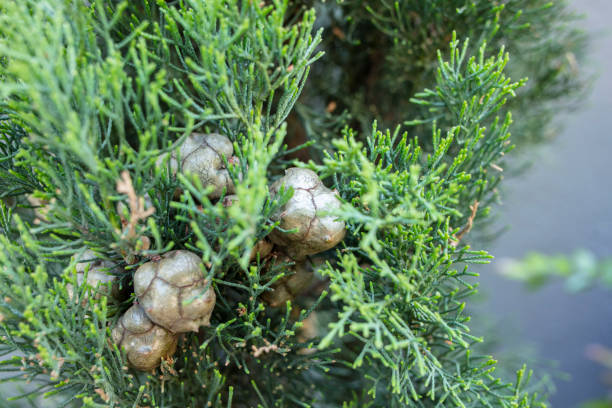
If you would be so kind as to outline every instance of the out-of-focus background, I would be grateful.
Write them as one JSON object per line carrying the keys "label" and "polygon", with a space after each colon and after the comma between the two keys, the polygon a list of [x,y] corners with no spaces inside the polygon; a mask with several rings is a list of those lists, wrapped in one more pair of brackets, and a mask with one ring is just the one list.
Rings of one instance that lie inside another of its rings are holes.
{"label": "out-of-focus background", "polygon": [[581,248],[587,249],[598,257],[612,257],[612,0],[574,0],[575,9],[587,15],[583,26],[591,35],[591,50],[588,60],[579,68],[597,75],[591,92],[578,111],[562,116],[563,131],[555,140],[535,149],[532,167],[516,178],[509,177],[505,182],[503,205],[500,211],[499,226],[509,226],[508,230],[485,248],[496,258],[492,264],[481,269],[481,290],[485,297],[484,304],[476,305],[492,318],[496,337],[517,340],[517,349],[531,348],[538,360],[550,361],[549,372],[564,372],[568,378],[556,377],[557,390],[551,401],[553,408],[573,408],[588,399],[604,398],[612,392],[612,384],[606,384],[606,375],[610,375],[603,366],[587,357],[587,349],[595,343],[612,349],[612,290],[598,287],[576,294],[568,293],[562,280],[558,279],[536,291],[528,291],[524,284],[509,280],[497,273],[506,258],[522,258],[531,250],[546,254],[569,253]]}

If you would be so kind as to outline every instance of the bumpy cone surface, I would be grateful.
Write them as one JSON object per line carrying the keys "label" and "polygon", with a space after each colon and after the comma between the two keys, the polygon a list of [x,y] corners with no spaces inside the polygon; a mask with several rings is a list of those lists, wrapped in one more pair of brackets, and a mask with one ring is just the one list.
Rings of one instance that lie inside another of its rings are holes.
{"label": "bumpy cone surface", "polygon": [[170,356],[176,351],[177,341],[177,335],[153,323],[139,305],[134,305],[120,317],[117,324],[111,333],[112,340],[119,348],[123,348],[126,353],[129,365],[137,369],[144,371],[149,371],[159,366],[162,358]]}
{"label": "bumpy cone surface", "polygon": [[[211,198],[219,198],[225,189],[226,193],[230,194],[234,192],[234,185],[223,160],[223,155],[228,160],[232,159],[233,151],[233,147],[231,141],[226,136],[215,133],[209,134],[194,133],[189,135],[179,149],[179,155],[173,153],[169,161],[169,165],[174,175],[179,169],[177,156],[180,156],[181,166],[182,171],[192,173],[197,175],[201,181],[204,187],[213,186],[215,190],[208,196]],[[158,164],[162,163],[163,157],[158,160]]]}
{"label": "bumpy cone surface", "polygon": [[191,252],[183,250],[169,252],[163,255],[161,260],[148,262],[139,267],[134,276],[134,288],[140,304],[152,321],[161,326],[175,333],[195,331],[201,326],[210,324],[210,317],[214,308],[216,297],[213,289],[205,278],[203,266],[200,257]]}
{"label": "bumpy cone surface", "polygon": [[250,256],[250,262],[256,261],[259,257],[260,260],[268,256],[272,251],[274,246],[270,241],[265,238],[256,242],[251,251]]}
{"label": "bumpy cone surface", "polygon": [[[76,266],[77,278],[77,285],[82,286],[85,280],[85,271],[88,270],[87,275],[87,284],[96,290],[95,298],[98,299],[103,295],[109,296],[117,298],[119,294],[119,286],[117,282],[117,273],[122,273],[123,269],[119,267],[112,262],[100,259],[96,253],[88,249],[80,255],[75,256],[77,262]],[[71,299],[74,294],[74,288],[70,285],[66,285]],[[113,282],[109,289],[108,282]]]}
{"label": "bumpy cone surface", "polygon": [[[286,276],[275,282],[272,287],[274,290],[263,293],[262,299],[273,307],[278,307],[283,305],[289,300],[293,300],[310,285],[314,277],[313,270],[309,262],[305,261],[294,263],[296,264],[285,266],[289,269]],[[282,256],[273,263],[278,264],[293,263],[292,259],[286,256]]]}
{"label": "bumpy cone surface", "polygon": [[[277,229],[270,234],[270,238],[275,244],[285,247],[288,254],[294,259],[299,260],[304,259],[307,255],[319,253],[334,247],[344,238],[346,232],[344,222],[338,220],[332,215],[318,215],[318,211],[329,212],[339,208],[341,203],[336,193],[325,187],[315,172],[307,169],[291,168],[286,171],[285,176],[275,182],[270,189],[272,195],[276,195],[283,185],[286,189],[293,188],[294,193],[291,199],[272,217],[275,221],[280,220],[279,227],[285,231]],[[297,232],[284,232],[289,230],[297,230]]]}

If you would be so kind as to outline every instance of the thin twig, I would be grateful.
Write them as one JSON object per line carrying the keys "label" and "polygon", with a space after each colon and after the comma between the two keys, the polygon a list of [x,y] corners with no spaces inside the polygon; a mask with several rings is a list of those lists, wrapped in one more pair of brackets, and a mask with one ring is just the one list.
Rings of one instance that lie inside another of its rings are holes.
{"label": "thin twig", "polygon": [[450,245],[454,247],[458,246],[462,238],[472,229],[474,220],[479,206],[479,202],[475,201],[470,207],[471,213],[469,217],[465,226],[461,229],[457,235],[453,235],[453,240]]}

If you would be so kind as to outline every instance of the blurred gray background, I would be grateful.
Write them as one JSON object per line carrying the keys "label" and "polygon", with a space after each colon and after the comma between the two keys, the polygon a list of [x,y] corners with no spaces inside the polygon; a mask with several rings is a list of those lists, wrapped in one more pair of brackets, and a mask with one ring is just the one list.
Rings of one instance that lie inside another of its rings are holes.
{"label": "blurred gray background", "polygon": [[569,294],[558,281],[534,292],[527,291],[524,286],[496,274],[496,263],[506,257],[521,258],[531,250],[548,254],[569,253],[578,248],[585,248],[602,257],[612,255],[612,0],[574,0],[574,9],[587,15],[583,27],[592,35],[590,55],[580,69],[597,75],[592,91],[577,112],[560,117],[564,130],[555,140],[540,147],[534,152],[532,167],[518,177],[505,180],[503,205],[498,211],[501,215],[499,224],[511,228],[485,248],[496,257],[492,265],[481,268],[481,290],[485,296],[484,304],[474,305],[493,319],[496,337],[516,340],[517,344],[503,349],[510,354],[525,346],[531,346],[537,359],[559,362],[549,367],[550,372],[563,372],[569,374],[569,379],[556,378],[557,391],[551,400],[553,408],[574,408],[587,399],[603,397],[612,391],[602,380],[606,369],[587,358],[585,351],[588,345],[596,343],[612,348],[612,291],[598,288],[579,294]]}

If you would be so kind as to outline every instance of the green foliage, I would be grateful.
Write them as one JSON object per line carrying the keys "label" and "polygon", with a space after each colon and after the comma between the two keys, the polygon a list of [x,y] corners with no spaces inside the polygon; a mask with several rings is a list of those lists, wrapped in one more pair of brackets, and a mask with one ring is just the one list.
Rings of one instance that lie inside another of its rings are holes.
{"label": "green foliage", "polygon": [[[473,274],[467,268],[468,263],[486,263],[489,257],[485,252],[470,250],[468,246],[458,246],[457,236],[470,215],[464,213],[466,203],[488,200],[498,176],[488,170],[507,148],[509,116],[502,127],[495,119],[491,128],[482,127],[521,83],[511,83],[502,72],[508,57],[502,52],[495,58],[485,59],[483,46],[478,57],[466,60],[467,43],[461,50],[453,40],[450,61],[441,60],[436,89],[423,92],[419,103],[430,106],[431,120],[448,113],[455,115],[457,126],[446,129],[446,137],[442,138],[438,129],[433,136],[433,153],[425,154],[418,146],[418,140],[408,141],[407,134],[382,132],[374,128],[365,148],[356,140],[352,131],[346,130],[344,139],[334,143],[336,152],[315,168],[322,174],[331,176],[345,203],[337,215],[347,221],[350,235],[344,253],[336,267],[331,266],[321,272],[331,279],[331,300],[340,303],[338,317],[318,347],[324,348],[346,334],[358,340],[350,348],[357,354],[352,365],[373,382],[368,394],[387,393],[391,406],[403,406],[411,401],[418,406],[451,404],[455,406],[492,406],[487,393],[495,393],[495,406],[515,406],[524,396],[520,393],[504,392],[505,386],[491,375],[492,362],[472,355],[471,344],[482,340],[469,334],[468,317],[463,314],[466,299],[476,288],[466,280]],[[383,385],[371,372],[379,372],[392,381]],[[468,387],[455,387],[465,376],[470,378]],[[537,406],[536,399],[525,406]]]}
{"label": "green foliage", "polygon": [[[324,114],[329,102],[333,101],[337,111],[347,110],[353,117],[353,126],[365,133],[374,119],[386,127],[424,115],[421,108],[409,100],[424,88],[433,86],[438,67],[437,50],[447,52],[454,31],[461,38],[471,38],[473,47],[468,52],[476,54],[481,44],[486,41],[493,49],[504,47],[512,56],[506,71],[514,78],[530,78],[530,83],[519,91],[520,97],[508,103],[504,108],[522,119],[515,124],[515,140],[520,147],[550,139],[558,122],[552,123],[554,114],[580,100],[586,82],[579,63],[586,48],[586,36],[575,27],[577,16],[569,10],[567,1],[529,0],[483,1],[450,0],[438,1],[404,0],[394,1],[339,0],[335,2],[314,2],[322,15],[321,24],[329,31],[323,43],[328,64],[316,65],[311,76],[312,86],[307,87],[301,102]],[[310,139],[321,140],[321,133],[310,132],[309,117],[300,116]],[[417,130],[427,137],[431,129],[426,126]],[[425,138],[422,143],[431,146]]]}
{"label": "green foliage", "polygon": [[[511,150],[509,106],[516,107],[521,95],[532,103],[538,94],[533,87],[557,86],[560,95],[577,84],[562,64],[548,77],[536,75],[534,86],[508,79],[506,71],[521,79],[529,70],[513,62],[500,44],[507,41],[511,50],[545,32],[545,48],[555,55],[573,50],[558,34],[559,26],[539,25],[533,35],[521,21],[523,0],[500,6],[484,0],[465,4],[446,0],[434,7],[422,2],[323,2],[225,0],[127,1],[10,0],[0,5],[0,345],[2,370],[11,374],[1,381],[32,381],[31,396],[56,397],[57,405],[195,407],[205,406],[486,407],[543,407],[546,401],[526,367],[511,379],[495,375],[496,360],[478,353],[479,336],[470,333],[466,302],[477,289],[469,263],[488,263],[489,255],[466,245],[466,235],[477,220],[486,219],[497,194],[504,154]],[[121,302],[94,298],[85,284],[70,298],[67,284],[76,285],[74,254],[90,247],[126,269],[119,280],[129,293],[135,268],[169,249],[189,249],[202,257],[217,298],[210,326],[181,338],[177,354],[153,374],[128,369],[121,351],[109,341],[110,329],[135,298]],[[253,245],[276,227],[270,216],[292,196],[290,190],[272,198],[267,188],[305,142],[312,154],[308,165],[337,190],[344,203],[335,215],[347,223],[348,234],[340,249],[307,260],[318,268],[318,285],[282,308],[271,308],[261,298],[292,269],[271,259],[249,259]],[[237,201],[211,200],[198,178],[170,172],[164,154],[176,148],[192,131],[224,133],[232,140],[237,161],[223,158],[236,186]],[[529,23],[541,23],[564,6],[525,8]],[[311,337],[303,335],[315,316],[319,322]],[[489,58],[484,39],[501,51]],[[429,24],[407,24],[416,15]],[[411,137],[399,124],[426,137]],[[332,28],[324,39],[316,27]],[[374,74],[364,82],[364,65]]]}
{"label": "green foliage", "polygon": [[612,288],[612,259],[599,259],[589,251],[583,250],[577,250],[573,254],[565,255],[547,255],[535,252],[528,254],[521,260],[507,259],[500,264],[500,272],[508,278],[524,282],[532,289],[538,289],[555,277],[565,278],[565,287],[570,292],[576,292],[583,291],[596,286]]}
{"label": "green foliage", "polygon": [[0,115],[0,157],[3,157],[0,161],[0,198],[15,196],[30,192],[41,187],[36,175],[31,169],[15,166],[17,152],[20,150],[20,141],[25,135],[23,129],[11,121],[7,115]]}
{"label": "green foliage", "polygon": [[117,40],[127,41],[133,33],[135,27],[143,27],[147,41],[148,57],[160,74],[166,78],[169,93],[165,95],[164,101],[182,115],[197,122],[196,127],[214,120],[222,120],[221,129],[231,135],[259,125],[264,131],[278,129],[288,115],[301,91],[308,73],[309,66],[322,55],[313,53],[320,40],[320,34],[311,35],[315,17],[314,10],[306,11],[300,20],[290,25],[286,25],[288,4],[277,0],[268,5],[255,5],[239,0],[205,2],[190,0],[175,6],[170,2],[155,2],[144,0],[111,8],[116,12],[127,6],[112,31]]}

